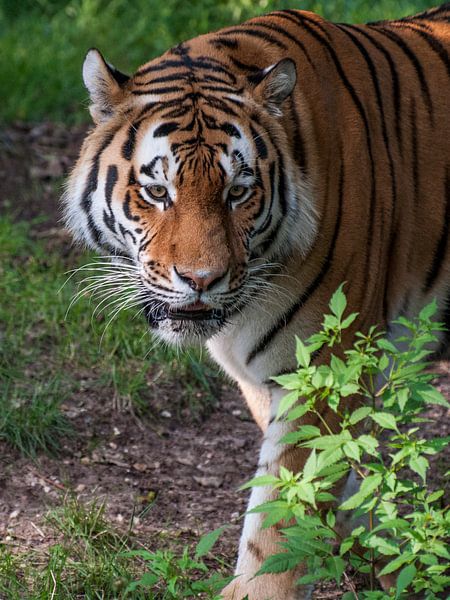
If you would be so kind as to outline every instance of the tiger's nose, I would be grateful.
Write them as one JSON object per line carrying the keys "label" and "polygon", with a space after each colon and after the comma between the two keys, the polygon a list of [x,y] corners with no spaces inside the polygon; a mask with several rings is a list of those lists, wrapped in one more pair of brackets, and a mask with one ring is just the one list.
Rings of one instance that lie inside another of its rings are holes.
{"label": "tiger's nose", "polygon": [[205,291],[211,288],[225,278],[225,277],[229,269],[221,270],[217,269],[213,270],[184,271],[180,271],[174,266],[175,273],[195,291]]}

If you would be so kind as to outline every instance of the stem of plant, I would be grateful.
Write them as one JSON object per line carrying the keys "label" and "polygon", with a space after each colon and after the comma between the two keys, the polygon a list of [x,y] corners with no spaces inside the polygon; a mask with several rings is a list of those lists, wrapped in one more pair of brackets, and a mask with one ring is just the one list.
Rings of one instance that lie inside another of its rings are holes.
{"label": "stem of plant", "polygon": [[[370,561],[371,565],[370,578],[370,586],[372,592],[374,590],[375,580],[375,567],[374,554],[374,550],[372,547],[370,550]],[[373,528],[373,510],[369,510],[369,531],[372,532]]]}

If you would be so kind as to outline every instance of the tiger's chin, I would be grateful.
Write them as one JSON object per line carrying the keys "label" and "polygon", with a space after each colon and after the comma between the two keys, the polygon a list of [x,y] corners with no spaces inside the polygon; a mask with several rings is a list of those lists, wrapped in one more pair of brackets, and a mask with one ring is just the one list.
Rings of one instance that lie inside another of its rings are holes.
{"label": "tiger's chin", "polygon": [[149,305],[145,308],[145,315],[150,327],[155,334],[171,345],[184,346],[200,345],[220,331],[226,322],[224,310],[216,308],[207,310],[203,308],[198,310],[185,310],[177,308],[172,308],[167,304],[157,306]]}

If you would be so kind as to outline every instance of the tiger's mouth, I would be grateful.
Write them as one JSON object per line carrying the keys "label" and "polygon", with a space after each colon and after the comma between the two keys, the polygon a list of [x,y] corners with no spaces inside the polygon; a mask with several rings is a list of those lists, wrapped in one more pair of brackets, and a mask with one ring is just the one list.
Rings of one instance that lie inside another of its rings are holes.
{"label": "tiger's mouth", "polygon": [[219,308],[211,308],[199,301],[193,304],[182,307],[174,307],[167,303],[155,303],[151,302],[146,305],[144,312],[148,322],[151,326],[155,326],[160,322],[167,320],[176,321],[192,321],[203,322],[212,321],[222,323],[225,317],[224,310]]}

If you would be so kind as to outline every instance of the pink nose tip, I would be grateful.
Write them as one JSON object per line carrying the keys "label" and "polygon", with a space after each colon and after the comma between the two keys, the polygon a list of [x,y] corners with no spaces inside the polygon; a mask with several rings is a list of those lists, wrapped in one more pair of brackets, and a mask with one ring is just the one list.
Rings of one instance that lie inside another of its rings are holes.
{"label": "pink nose tip", "polygon": [[206,291],[212,287],[225,277],[228,270],[227,269],[223,270],[218,269],[214,270],[189,271],[189,270],[179,272],[174,266],[176,274],[190,286],[194,291]]}

